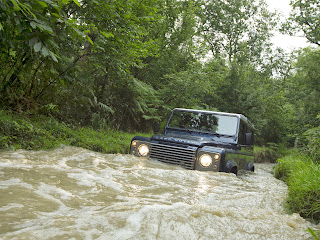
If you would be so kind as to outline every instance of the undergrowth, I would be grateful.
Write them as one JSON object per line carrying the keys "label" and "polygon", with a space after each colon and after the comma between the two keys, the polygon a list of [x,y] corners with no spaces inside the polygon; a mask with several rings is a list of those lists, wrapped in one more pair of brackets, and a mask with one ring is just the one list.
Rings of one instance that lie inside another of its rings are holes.
{"label": "undergrowth", "polygon": [[288,186],[289,194],[288,192],[287,206],[290,211],[299,213],[302,217],[307,218],[311,218],[316,221],[320,221],[320,165],[310,158],[304,155],[295,154],[293,155],[288,155],[280,159],[278,159],[274,174],[276,178],[280,179],[286,182]]}
{"label": "undergrowth", "polygon": [[[91,150],[106,153],[128,153],[130,144],[132,137],[138,134],[121,132],[110,129],[95,130],[90,127],[79,127],[69,126],[62,122],[59,122],[51,117],[42,116],[42,115],[30,118],[23,115],[10,113],[0,110],[0,149],[10,150],[21,149],[33,150],[46,149],[51,149],[56,148],[62,145],[68,145],[82,147]],[[139,135],[146,135],[140,133]]]}
{"label": "undergrowth", "polygon": [[256,163],[260,163],[264,162],[275,163],[278,158],[287,154],[287,149],[284,145],[272,143],[268,143],[264,146],[254,146],[254,150],[255,160]]}

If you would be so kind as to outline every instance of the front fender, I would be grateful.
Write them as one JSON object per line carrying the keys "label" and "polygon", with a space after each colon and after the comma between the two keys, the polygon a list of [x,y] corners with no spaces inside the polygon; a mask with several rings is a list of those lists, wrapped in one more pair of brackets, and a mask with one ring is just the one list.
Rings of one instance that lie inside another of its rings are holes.
{"label": "front fender", "polygon": [[[203,147],[198,149],[197,151],[195,165],[195,170],[204,171],[219,171],[221,166],[221,160],[222,162],[225,156],[225,152],[223,149],[215,147],[209,146],[203,146]],[[213,161],[213,163],[208,167],[204,167],[200,164],[199,160],[201,155],[208,155],[212,157]],[[214,159],[214,156],[216,155],[221,156],[217,159]]]}
{"label": "front fender", "polygon": [[130,154],[134,155],[138,157],[142,156],[138,153],[139,146],[142,145],[146,145],[149,149],[150,147],[150,138],[146,137],[139,136],[135,136],[132,140],[131,142],[130,149]]}
{"label": "front fender", "polygon": [[236,161],[232,160],[227,160],[226,164],[225,162],[224,172],[231,173],[229,172],[237,174],[238,167]]}

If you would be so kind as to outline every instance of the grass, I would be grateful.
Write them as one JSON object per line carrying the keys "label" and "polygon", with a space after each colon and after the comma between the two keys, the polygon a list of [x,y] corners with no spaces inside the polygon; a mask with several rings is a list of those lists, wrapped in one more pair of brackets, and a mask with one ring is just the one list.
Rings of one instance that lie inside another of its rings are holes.
{"label": "grass", "polygon": [[302,155],[292,154],[293,155],[288,155],[278,160],[275,169],[275,177],[284,181],[287,183],[289,192],[287,202],[287,206],[290,211],[299,213],[302,217],[306,218],[310,218],[316,221],[320,221],[320,165],[314,161],[312,159]]}
{"label": "grass", "polygon": [[8,150],[23,149],[31,150],[48,149],[56,148],[62,145],[68,145],[82,147],[91,150],[106,153],[128,153],[132,137],[136,135],[149,136],[151,134],[131,133],[127,133],[110,129],[99,130],[95,130],[90,127],[80,127],[69,126],[64,123],[59,122],[51,117],[41,116],[30,118],[25,117],[24,115],[8,113],[0,110],[0,149]]}
{"label": "grass", "polygon": [[258,163],[266,162],[275,163],[278,158],[281,154],[278,146],[277,148],[271,145],[267,146],[254,146],[254,148],[255,162]]}

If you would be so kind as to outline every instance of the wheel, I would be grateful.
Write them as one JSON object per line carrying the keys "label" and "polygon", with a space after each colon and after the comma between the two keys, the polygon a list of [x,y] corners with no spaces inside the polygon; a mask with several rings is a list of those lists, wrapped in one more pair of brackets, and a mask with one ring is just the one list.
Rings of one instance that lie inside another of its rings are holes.
{"label": "wheel", "polygon": [[237,167],[235,166],[231,168],[230,173],[234,173],[233,174],[237,175],[238,171]]}

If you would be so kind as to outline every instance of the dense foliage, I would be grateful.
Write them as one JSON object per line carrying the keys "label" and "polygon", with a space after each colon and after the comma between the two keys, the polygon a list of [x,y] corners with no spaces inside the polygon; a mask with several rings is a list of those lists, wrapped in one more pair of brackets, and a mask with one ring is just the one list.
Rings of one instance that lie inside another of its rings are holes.
{"label": "dense foliage", "polygon": [[276,165],[275,174],[276,177],[286,182],[288,185],[289,190],[287,202],[287,206],[290,211],[299,213],[302,217],[309,218],[318,221],[320,220],[320,191],[319,193],[320,183],[319,179],[320,177],[320,165],[314,162],[311,158],[296,153],[293,155],[289,155],[285,157],[278,160],[278,164]]}
{"label": "dense foliage", "polygon": [[[305,49],[292,54],[273,48],[270,39],[278,21],[277,15],[269,11],[264,1],[246,0],[231,0],[219,1],[199,0],[195,1],[159,0],[144,1],[130,0],[82,0],[44,0],[40,1],[24,0],[0,0],[0,7],[0,93],[0,107],[5,110],[27,113],[31,116],[38,114],[51,116],[60,121],[77,126],[90,126],[96,129],[118,129],[126,131],[149,131],[156,122],[163,122],[173,107],[199,108],[241,113],[249,117],[256,127],[256,140],[258,144],[275,143],[302,144],[305,131],[319,126],[319,75],[320,51],[316,48]],[[296,0],[292,1],[293,11],[287,23],[283,25],[287,31],[303,30],[308,41],[318,44],[319,34],[319,7],[316,2]]]}
{"label": "dense foliage", "polygon": [[[29,118],[19,114],[8,114],[4,111],[0,111],[0,149],[14,150],[22,148],[29,150],[52,149],[64,146],[73,146],[82,147],[93,151],[97,151],[105,153],[129,153],[131,139],[137,134],[111,130],[95,130],[90,127],[81,127],[76,128],[67,124],[58,122],[58,121],[51,117],[40,116]],[[143,135],[140,132],[139,135]]]}

